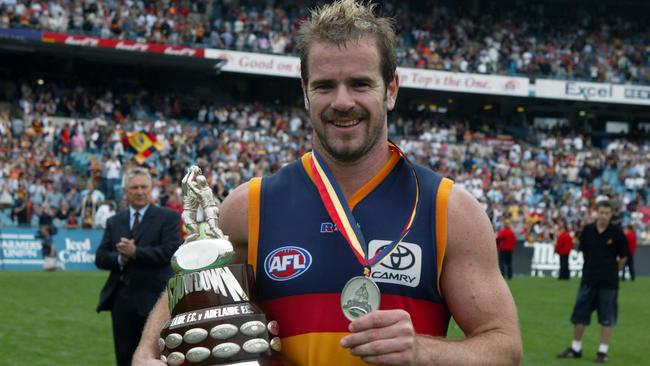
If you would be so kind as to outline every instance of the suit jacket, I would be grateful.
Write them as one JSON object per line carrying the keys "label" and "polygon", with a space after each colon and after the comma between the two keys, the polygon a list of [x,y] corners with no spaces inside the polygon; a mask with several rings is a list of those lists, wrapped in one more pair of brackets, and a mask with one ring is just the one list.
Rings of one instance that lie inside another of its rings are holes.
{"label": "suit jacket", "polygon": [[146,211],[134,236],[136,244],[136,256],[120,268],[116,246],[121,237],[130,237],[130,214],[128,209],[120,212],[108,219],[100,245],[96,253],[95,263],[98,268],[110,270],[110,275],[101,292],[97,311],[111,310],[113,306],[113,298],[118,285],[126,286],[130,296],[136,304],[139,315],[146,316],[152,308],[166,285],[167,281],[173,274],[170,264],[171,257],[181,243],[180,224],[180,218],[177,212],[151,204]]}

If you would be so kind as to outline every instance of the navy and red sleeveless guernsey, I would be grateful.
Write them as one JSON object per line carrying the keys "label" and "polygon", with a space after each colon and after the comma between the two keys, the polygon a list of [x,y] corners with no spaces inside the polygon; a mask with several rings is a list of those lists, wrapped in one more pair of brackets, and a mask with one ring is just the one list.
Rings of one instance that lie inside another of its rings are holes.
{"label": "navy and red sleeveless guernsey", "polygon": [[[312,179],[308,153],[301,159],[284,167],[272,176],[251,180],[249,190],[249,230],[248,259],[256,271],[256,300],[270,317],[279,321],[283,355],[297,365],[365,365],[363,361],[340,346],[340,339],[347,334],[349,322],[343,315],[340,305],[340,294],[348,279],[363,274],[363,269],[345,239],[332,223]],[[446,246],[447,202],[452,182],[423,167],[415,165],[421,187],[421,197],[415,221],[409,233],[394,251],[380,263],[373,267],[371,276],[381,290],[381,309],[404,309],[410,313],[416,332],[436,336],[446,336],[449,319],[449,312],[440,293],[439,279]],[[414,178],[411,169],[393,148],[392,158],[375,177],[350,198],[348,203],[362,231],[372,255],[398,236],[411,210],[415,192]]]}

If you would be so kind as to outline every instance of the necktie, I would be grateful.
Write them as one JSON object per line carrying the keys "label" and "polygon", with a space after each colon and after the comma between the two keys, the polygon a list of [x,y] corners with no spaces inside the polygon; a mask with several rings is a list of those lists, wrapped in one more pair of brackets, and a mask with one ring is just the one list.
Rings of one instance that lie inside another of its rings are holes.
{"label": "necktie", "polygon": [[137,232],[138,228],[140,224],[140,214],[137,210],[134,214],[134,220],[133,224],[131,228],[130,234],[131,238],[135,238],[134,237]]}

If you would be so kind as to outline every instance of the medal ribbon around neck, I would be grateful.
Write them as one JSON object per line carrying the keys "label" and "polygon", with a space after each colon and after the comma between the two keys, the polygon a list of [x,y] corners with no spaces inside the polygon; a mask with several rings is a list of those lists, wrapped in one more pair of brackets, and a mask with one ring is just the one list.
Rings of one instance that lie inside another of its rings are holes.
{"label": "medal ribbon around neck", "polygon": [[369,276],[371,267],[380,262],[397,248],[398,244],[408,233],[411,228],[416,215],[420,196],[420,184],[414,166],[398,146],[389,140],[389,146],[397,151],[411,169],[416,182],[416,192],[411,213],[398,238],[387,245],[378,253],[369,259],[366,251],[368,247],[364,237],[335,178],[316,150],[312,151],[311,160],[311,168],[317,189],[324,205],[330,217],[348,243],[357,258],[364,268],[364,275]]}

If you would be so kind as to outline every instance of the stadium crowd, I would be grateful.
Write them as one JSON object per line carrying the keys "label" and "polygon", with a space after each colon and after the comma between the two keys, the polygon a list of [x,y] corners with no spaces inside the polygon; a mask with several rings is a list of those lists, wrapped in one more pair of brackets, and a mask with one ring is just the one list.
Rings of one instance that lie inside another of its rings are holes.
{"label": "stadium crowd", "polygon": [[[269,174],[309,150],[310,132],[306,113],[300,108],[257,103],[208,105],[194,101],[191,108],[182,108],[177,99],[106,92],[94,95],[81,86],[73,88],[41,87],[24,83],[17,85],[7,82],[0,113],[0,225],[49,225],[75,227],[102,227],[109,216],[122,207],[121,182],[123,172],[135,165],[133,148],[125,137],[128,133],[149,132],[148,138],[159,142],[157,150],[145,162],[155,177],[153,196],[157,202],[180,211],[182,207],[178,183],[189,165],[196,162],[200,165],[218,197],[222,199],[230,190],[254,176]],[[508,219],[521,241],[551,241],[566,220],[573,234],[592,217],[596,200],[606,196],[614,200],[621,223],[636,225],[641,242],[650,242],[650,192],[647,188],[650,148],[647,137],[613,140],[604,148],[593,147],[589,136],[576,132],[531,130],[526,141],[514,139],[510,136],[495,138],[498,132],[490,128],[471,128],[467,122],[425,110],[391,115],[388,132],[412,159],[452,178],[475,196],[487,211],[497,231]],[[180,120],[186,113],[193,113],[192,118]]]}
{"label": "stadium crowd", "polygon": [[[628,14],[624,17],[603,7],[557,9],[547,4],[523,3],[515,7],[494,5],[488,12],[480,11],[468,12],[456,7],[384,0],[380,11],[394,17],[399,28],[398,59],[400,66],[473,73],[519,75],[549,78],[572,79],[620,83],[650,83],[650,39],[645,19],[639,14]],[[280,54],[296,54],[296,32],[298,24],[315,1],[132,1],[57,0],[45,1],[17,0],[0,0],[0,28],[30,28],[66,33],[151,42]]]}

